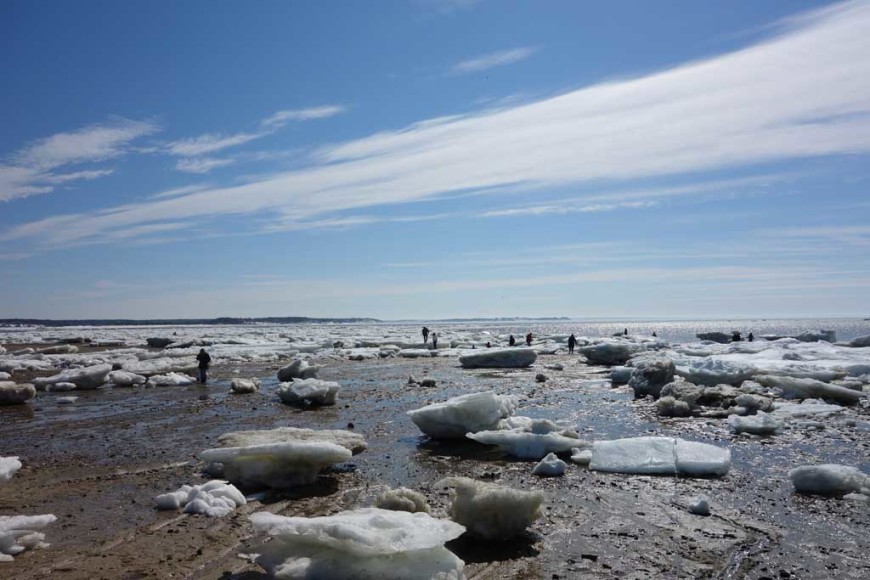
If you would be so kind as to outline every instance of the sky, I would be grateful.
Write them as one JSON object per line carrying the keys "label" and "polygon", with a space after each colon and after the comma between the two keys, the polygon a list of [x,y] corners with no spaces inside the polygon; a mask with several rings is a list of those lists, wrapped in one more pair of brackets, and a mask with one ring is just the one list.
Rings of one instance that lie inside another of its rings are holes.
{"label": "sky", "polygon": [[463,317],[714,317],[870,316],[870,2],[688,0],[587,2],[561,1],[432,0],[255,2],[142,0],[62,2],[6,0],[0,11],[0,318],[165,318],[291,316],[421,319]]}

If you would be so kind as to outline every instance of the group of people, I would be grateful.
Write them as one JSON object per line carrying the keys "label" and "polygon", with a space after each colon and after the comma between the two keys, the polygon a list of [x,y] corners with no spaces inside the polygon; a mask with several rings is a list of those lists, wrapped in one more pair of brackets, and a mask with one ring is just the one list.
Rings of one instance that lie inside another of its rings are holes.
{"label": "group of people", "polygon": [[[430,335],[430,331],[425,325],[422,329],[422,333],[423,339],[424,344],[427,344]],[[438,337],[436,332],[432,331],[431,334],[432,341],[432,345],[433,349],[437,349],[437,343]]]}

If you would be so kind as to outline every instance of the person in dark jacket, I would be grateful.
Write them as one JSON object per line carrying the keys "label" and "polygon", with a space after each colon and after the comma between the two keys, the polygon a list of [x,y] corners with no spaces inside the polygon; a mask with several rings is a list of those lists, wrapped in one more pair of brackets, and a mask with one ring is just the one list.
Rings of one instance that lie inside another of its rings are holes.
{"label": "person in dark jacket", "polygon": [[201,384],[205,384],[207,381],[207,372],[211,359],[210,355],[204,350],[206,349],[201,349],[196,358],[198,362],[199,374],[199,380]]}
{"label": "person in dark jacket", "polygon": [[532,332],[528,332],[525,338],[525,339],[527,346],[531,346],[533,338],[533,336]]}
{"label": "person in dark jacket", "polygon": [[429,334],[430,332],[428,328],[424,326],[422,329],[422,334],[424,342],[424,344],[427,343]]}
{"label": "person in dark jacket", "polygon": [[433,349],[437,349],[437,342],[438,338],[436,333],[434,332],[431,333],[431,334],[433,346]]}
{"label": "person in dark jacket", "polygon": [[575,336],[573,333],[569,336],[568,340],[568,344],[569,354],[573,354],[577,341]]}
{"label": "person in dark jacket", "polygon": [[509,337],[509,346],[513,347],[516,343],[515,337],[511,334]]}

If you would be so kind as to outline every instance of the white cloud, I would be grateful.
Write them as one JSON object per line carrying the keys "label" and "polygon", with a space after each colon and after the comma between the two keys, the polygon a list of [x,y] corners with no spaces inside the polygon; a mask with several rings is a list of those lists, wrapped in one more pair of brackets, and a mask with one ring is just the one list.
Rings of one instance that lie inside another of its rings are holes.
{"label": "white cloud", "polygon": [[171,142],[166,145],[167,151],[173,155],[185,157],[190,157],[204,155],[240,145],[255,140],[265,135],[261,133],[237,133],[239,134],[225,136],[216,134],[207,134],[192,138],[183,139]]}
{"label": "white cloud", "polygon": [[[382,133],[324,149],[316,164],[232,187],[218,188],[93,213],[77,218],[74,229],[76,237],[100,237],[113,230],[168,219],[188,220],[269,212],[302,220],[380,205],[406,203],[483,190],[494,196],[506,188],[525,187],[529,197],[541,189],[580,183],[616,181],[745,167],[773,161],[870,152],[870,61],[867,57],[866,39],[870,33],[870,2],[850,2],[804,16],[800,28],[791,28],[776,38],[745,49],[634,79],[597,85],[511,108],[415,124],[402,131]],[[57,234],[50,219],[11,228],[0,239],[17,239],[37,234],[50,244]]]}
{"label": "white cloud", "polygon": [[528,58],[538,50],[534,47],[521,47],[512,49],[489,53],[475,58],[459,62],[451,68],[451,73],[457,75],[474,73],[484,71],[489,69],[514,63]]}
{"label": "white cloud", "polygon": [[594,213],[619,210],[620,209],[634,209],[651,207],[658,204],[653,201],[635,201],[633,202],[625,202],[605,204],[569,205],[563,203],[546,205],[520,207],[489,211],[478,214],[482,217],[508,217],[528,215],[538,216],[552,214],[561,215],[575,213]]}
{"label": "white cloud", "polygon": [[261,126],[272,129],[281,127],[291,121],[303,121],[319,119],[331,117],[346,111],[345,107],[338,105],[327,105],[303,109],[279,111],[261,122]]}
{"label": "white cloud", "polygon": [[207,173],[216,168],[232,164],[234,160],[230,158],[204,158],[185,158],[178,160],[175,166],[177,170],[190,173],[201,174]]}
{"label": "white cloud", "polygon": [[11,155],[4,164],[0,164],[0,202],[53,191],[58,184],[84,180],[91,180],[111,174],[112,169],[84,170],[60,174],[54,170],[67,166],[104,161],[122,156],[127,153],[131,141],[158,131],[157,126],[147,122],[118,119],[109,123],[88,126],[73,132],[61,133],[34,142]]}

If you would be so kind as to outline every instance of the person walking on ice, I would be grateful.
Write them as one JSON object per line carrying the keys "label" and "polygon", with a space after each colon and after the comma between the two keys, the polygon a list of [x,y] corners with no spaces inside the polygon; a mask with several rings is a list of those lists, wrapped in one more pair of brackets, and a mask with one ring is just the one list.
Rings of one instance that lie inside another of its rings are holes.
{"label": "person walking on ice", "polygon": [[432,339],[433,349],[437,349],[437,334],[434,332],[432,332],[431,335]]}
{"label": "person walking on ice", "polygon": [[577,341],[575,336],[573,333],[569,336],[568,341],[568,346],[569,354],[573,354]]}
{"label": "person walking on ice", "polygon": [[207,380],[207,372],[211,359],[210,355],[204,350],[206,349],[201,349],[199,353],[197,354],[196,359],[198,362],[199,376],[199,380],[201,384],[206,384]]}
{"label": "person walking on ice", "polygon": [[422,329],[422,333],[424,344],[428,342],[428,338],[430,332],[428,328],[424,326]]}
{"label": "person walking on ice", "polygon": [[532,332],[528,332],[525,338],[525,339],[527,346],[531,346],[533,338],[533,336]]}

